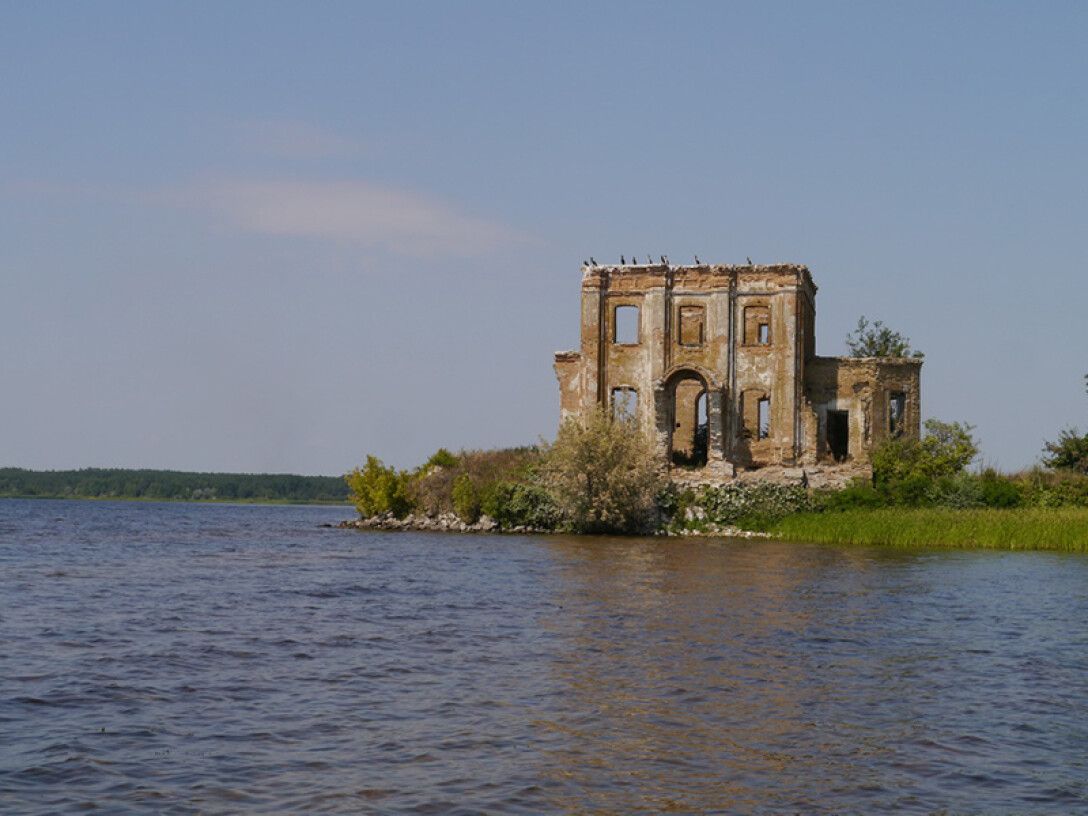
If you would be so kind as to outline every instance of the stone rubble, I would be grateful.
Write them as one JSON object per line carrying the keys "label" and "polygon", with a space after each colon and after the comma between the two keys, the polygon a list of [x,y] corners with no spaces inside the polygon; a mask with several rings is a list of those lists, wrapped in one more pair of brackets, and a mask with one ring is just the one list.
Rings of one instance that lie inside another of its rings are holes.
{"label": "stone rubble", "polygon": [[[464,533],[515,534],[553,534],[557,531],[521,526],[505,529],[487,515],[482,515],[476,523],[468,524],[451,512],[435,517],[419,514],[411,514],[399,520],[390,513],[379,516],[342,521],[337,527],[347,529],[394,531],[420,531]],[[658,531],[654,535],[672,537],[715,537],[756,538],[771,537],[768,533],[748,531],[732,526],[723,526],[708,522],[704,530]]]}
{"label": "stone rubble", "polygon": [[455,513],[446,513],[435,517],[422,514],[410,514],[402,519],[398,519],[390,513],[379,516],[343,521],[339,526],[343,528],[395,531],[421,531],[477,533],[543,534],[553,531],[521,526],[504,529],[493,519],[485,514],[480,516],[477,522],[470,524],[462,520]]}

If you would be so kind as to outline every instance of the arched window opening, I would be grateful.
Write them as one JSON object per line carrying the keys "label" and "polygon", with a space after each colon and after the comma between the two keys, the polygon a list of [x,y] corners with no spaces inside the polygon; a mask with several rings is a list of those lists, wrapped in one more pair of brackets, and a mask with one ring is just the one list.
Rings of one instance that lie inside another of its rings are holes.
{"label": "arched window opening", "polygon": [[686,467],[702,467],[707,463],[709,444],[709,435],[706,386],[701,380],[694,377],[687,377],[677,381],[673,387],[673,409],[674,425],[671,436],[671,462],[675,465]]}

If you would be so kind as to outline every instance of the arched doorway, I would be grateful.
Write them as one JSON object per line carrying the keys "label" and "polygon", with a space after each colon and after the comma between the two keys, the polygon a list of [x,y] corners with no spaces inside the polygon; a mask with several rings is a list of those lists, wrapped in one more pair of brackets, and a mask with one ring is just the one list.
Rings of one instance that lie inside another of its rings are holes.
{"label": "arched doorway", "polygon": [[673,465],[683,467],[703,467],[707,464],[709,449],[709,422],[707,382],[695,371],[679,371],[672,377],[666,390],[667,403],[669,407],[669,462]]}

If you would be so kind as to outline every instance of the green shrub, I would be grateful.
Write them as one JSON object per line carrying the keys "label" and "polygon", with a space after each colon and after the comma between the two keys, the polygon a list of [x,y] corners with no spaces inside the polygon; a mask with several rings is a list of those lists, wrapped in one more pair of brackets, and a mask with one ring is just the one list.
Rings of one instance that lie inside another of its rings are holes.
{"label": "green shrub", "polygon": [[492,484],[483,497],[481,505],[482,512],[492,518],[504,529],[522,526],[540,530],[550,530],[555,528],[560,520],[559,511],[552,497],[543,487],[534,484],[514,483],[503,481]]}
{"label": "green shrub", "polygon": [[1012,479],[1021,495],[1021,502],[1024,506],[1047,508],[1072,507],[1088,507],[1088,475],[1080,474],[1073,471],[1050,471],[1037,468],[1017,475]]}
{"label": "green shrub", "polygon": [[664,484],[651,439],[641,430],[633,419],[612,418],[608,412],[599,410],[582,420],[572,418],[563,423],[555,441],[547,450],[540,472],[543,487],[553,496],[565,524],[575,531],[595,533],[630,533],[647,532],[656,526],[657,516],[656,497]]}
{"label": "green shrub", "polygon": [[888,501],[886,494],[879,492],[868,482],[862,479],[857,479],[846,487],[838,490],[830,489],[820,491],[814,494],[812,499],[814,509],[830,512],[838,512],[857,509],[871,509],[887,505]]}
{"label": "green shrub", "polygon": [[984,494],[981,480],[976,474],[960,473],[955,475],[942,477],[933,482],[927,487],[922,504],[955,509],[962,509],[982,507],[985,503]]}
{"label": "green shrub", "polygon": [[481,507],[480,495],[470,476],[462,474],[453,479],[451,496],[454,509],[460,519],[469,524],[473,524],[479,519]]}
{"label": "green shrub", "polygon": [[887,504],[901,506],[919,506],[925,504],[933,484],[932,478],[921,473],[908,473],[903,477],[880,483],[877,488],[886,496]]}
{"label": "green shrub", "polygon": [[667,483],[657,496],[656,501],[660,516],[666,520],[683,517],[687,509],[696,503],[696,493],[691,487],[681,487],[672,483]]}
{"label": "green shrub", "polygon": [[805,488],[798,485],[783,485],[767,482],[753,482],[700,487],[696,491],[689,488],[665,491],[660,498],[662,511],[669,519],[667,526],[674,530],[702,530],[716,526],[735,526],[750,530],[763,530],[786,515],[813,509],[816,503]]}
{"label": "green shrub", "polygon": [[[919,440],[898,438],[885,441],[874,450],[872,456],[873,475],[876,486],[891,485],[915,475],[929,481],[961,473],[978,454],[978,446],[972,435],[973,426],[963,423],[955,422],[947,423],[934,419],[926,420],[924,436]],[[916,481],[914,485],[905,489],[906,494],[916,493],[920,482]]]}
{"label": "green shrub", "polygon": [[1002,475],[991,469],[988,469],[981,474],[980,485],[982,496],[982,501],[986,506],[994,508],[1012,508],[1020,505],[1022,497],[1021,492],[1016,483],[1011,479]]}
{"label": "green shrub", "polygon": [[463,475],[469,478],[481,500],[486,495],[491,485],[503,481],[519,482],[528,479],[540,459],[540,453],[536,448],[524,447],[486,451],[472,450],[453,455],[444,449],[439,449],[426,464],[413,474],[409,487],[412,496],[421,512],[432,517],[451,512],[459,512],[454,504],[453,495],[454,482]]}
{"label": "green shrub", "polygon": [[368,455],[364,469],[357,468],[344,476],[348,486],[351,500],[362,517],[367,518],[391,513],[398,518],[402,518],[412,511],[413,503],[408,490],[408,475],[386,466],[376,457]]}

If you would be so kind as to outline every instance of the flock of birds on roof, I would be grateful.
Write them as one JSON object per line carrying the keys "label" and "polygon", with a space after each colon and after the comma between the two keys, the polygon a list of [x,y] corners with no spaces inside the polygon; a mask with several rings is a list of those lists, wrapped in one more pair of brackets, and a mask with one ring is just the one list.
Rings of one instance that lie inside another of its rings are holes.
{"label": "flock of birds on roof", "polygon": [[[591,255],[588,261],[583,261],[583,266],[589,266],[596,267],[600,265]],[[669,266],[669,261],[668,256],[661,255],[660,258],[660,265]],[[620,255],[619,266],[628,265],[625,256]],[[630,265],[639,265],[636,255],[631,255]],[[700,266],[704,265],[697,255],[694,255],[695,266]],[[647,265],[654,265],[653,257],[647,254]],[[746,257],[747,265],[753,267],[753,263],[750,257]]]}

